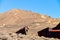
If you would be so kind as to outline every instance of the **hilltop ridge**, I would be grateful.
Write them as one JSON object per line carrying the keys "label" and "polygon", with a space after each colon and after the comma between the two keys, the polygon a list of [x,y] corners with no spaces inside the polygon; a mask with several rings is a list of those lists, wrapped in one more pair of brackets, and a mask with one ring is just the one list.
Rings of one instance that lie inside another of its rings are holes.
{"label": "hilltop ridge", "polygon": [[[6,24],[6,25],[10,24],[8,25],[13,24],[17,24],[19,21],[20,23],[23,22],[23,19],[25,23],[25,21],[29,21],[33,20],[31,21],[41,19],[42,15],[37,14],[33,12],[26,11],[24,10],[12,9],[13,10],[9,10],[9,11],[2,14],[1,13],[0,20],[1,21],[0,24]],[[11,22],[12,22],[12,23],[11,24]]]}

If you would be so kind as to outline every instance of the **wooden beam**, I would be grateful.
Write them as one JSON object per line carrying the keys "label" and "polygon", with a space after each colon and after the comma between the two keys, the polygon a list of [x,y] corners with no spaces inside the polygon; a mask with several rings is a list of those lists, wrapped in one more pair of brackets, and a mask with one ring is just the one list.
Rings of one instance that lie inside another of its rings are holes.
{"label": "wooden beam", "polygon": [[58,30],[50,28],[49,27],[49,32],[60,32],[60,29],[56,29]]}

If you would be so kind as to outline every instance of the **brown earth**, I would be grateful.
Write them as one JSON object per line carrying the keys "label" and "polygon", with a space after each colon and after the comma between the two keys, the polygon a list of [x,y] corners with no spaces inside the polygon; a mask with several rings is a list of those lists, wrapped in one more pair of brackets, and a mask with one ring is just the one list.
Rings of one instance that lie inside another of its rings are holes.
{"label": "brown earth", "polygon": [[14,33],[22,29],[23,28],[25,28],[26,34],[29,35],[33,35],[37,36],[37,32],[49,27],[49,28],[53,28],[57,26],[59,24],[60,20],[59,18],[51,18],[50,16],[39,14],[31,11],[21,10],[17,9],[14,9],[10,10],[7,12],[0,14],[0,32],[5,32],[9,33],[13,32]]}
{"label": "brown earth", "polygon": [[29,24],[33,22],[44,22],[51,23],[55,24],[56,22],[60,20],[60,19],[56,19],[52,18],[49,16],[39,14],[29,11],[21,10],[15,9],[11,9],[13,10],[9,10],[9,11],[2,14],[0,14],[0,25],[20,25],[24,24],[22,25],[26,24],[30,23]]}
{"label": "brown earth", "polygon": [[[32,24],[38,25],[39,25],[40,23],[43,28],[44,30],[45,27],[49,27],[49,26],[53,28],[54,27],[60,22],[60,19],[58,18],[51,18],[50,16],[38,14],[30,11],[22,10],[17,9],[14,9],[10,10],[7,12],[0,14],[0,27],[10,27],[14,26],[12,27],[18,26],[16,27],[20,26],[19,27],[28,25],[28,26]],[[35,23],[36,23],[37,24],[35,24]],[[42,28],[41,29],[42,31]]]}

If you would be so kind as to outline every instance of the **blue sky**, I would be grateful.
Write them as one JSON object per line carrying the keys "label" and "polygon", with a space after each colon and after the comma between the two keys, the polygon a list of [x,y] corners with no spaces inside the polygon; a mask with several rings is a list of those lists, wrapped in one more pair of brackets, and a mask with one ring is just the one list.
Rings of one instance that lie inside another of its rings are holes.
{"label": "blue sky", "polygon": [[44,14],[50,16],[54,18],[60,18],[60,0],[0,0],[0,13],[6,12],[7,11],[11,9],[18,8],[16,9],[28,10],[42,14]]}

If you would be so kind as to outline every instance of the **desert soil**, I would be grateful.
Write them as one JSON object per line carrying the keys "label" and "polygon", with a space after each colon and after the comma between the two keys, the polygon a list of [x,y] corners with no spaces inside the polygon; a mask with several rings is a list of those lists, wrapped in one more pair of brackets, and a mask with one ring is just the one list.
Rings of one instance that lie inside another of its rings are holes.
{"label": "desert soil", "polygon": [[[0,40],[60,40],[60,39],[56,38],[51,38],[42,36],[40,37],[34,34],[37,33],[39,31],[40,31],[48,27],[52,28],[56,27],[56,25],[60,23],[60,18],[53,18],[49,16],[40,14],[30,11],[22,10],[17,9],[14,9],[10,10],[1,14],[0,15]],[[19,33],[20,34],[14,33],[21,29],[24,27],[26,27],[28,31],[27,34],[28,35],[26,35]],[[32,33],[33,33],[33,34],[32,35]]]}

